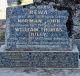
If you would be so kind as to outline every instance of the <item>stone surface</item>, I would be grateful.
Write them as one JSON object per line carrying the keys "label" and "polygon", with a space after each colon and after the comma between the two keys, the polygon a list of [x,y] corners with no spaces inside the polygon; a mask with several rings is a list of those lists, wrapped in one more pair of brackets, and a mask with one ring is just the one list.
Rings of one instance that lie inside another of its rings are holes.
{"label": "stone surface", "polygon": [[79,67],[78,64],[78,52],[0,52],[0,67],[5,68],[3,67],[8,68],[12,68],[16,67],[14,68],[19,67],[26,67],[33,68],[31,67],[36,68],[78,68]]}
{"label": "stone surface", "polygon": [[44,4],[44,5],[39,4],[41,5],[30,4],[30,5],[14,7],[11,7],[7,8],[7,17],[6,26],[7,24],[6,31],[6,38],[5,43],[7,52],[0,52],[0,67],[5,68],[27,67],[32,68],[77,68],[79,67],[78,62],[79,56],[78,51],[74,50],[72,52],[72,46],[70,42],[71,41],[68,36],[68,32],[66,23],[67,23],[68,18],[69,14],[67,10],[66,9],[62,10],[58,10],[57,8],[53,8],[53,6],[52,5],[48,5]]}
{"label": "stone surface", "polygon": [[77,46],[79,50],[80,53],[80,39],[75,39],[74,42]]}
{"label": "stone surface", "polygon": [[47,69],[39,69],[41,68],[37,69],[25,68],[17,68],[13,69],[0,69],[0,76],[80,76],[80,69],[49,69],[51,68]]}
{"label": "stone surface", "polygon": [[42,48],[46,49],[45,48],[49,50],[50,48],[50,50],[54,48],[55,49],[57,48],[58,50],[63,49],[67,50],[71,49],[71,45],[68,35],[67,31],[66,24],[68,18],[69,12],[68,14],[67,10],[63,10],[61,11],[57,9],[53,8],[53,6],[49,5],[37,5],[39,6],[31,5],[25,5],[27,6],[22,6],[18,7],[10,8],[7,9],[7,22],[6,39],[6,48],[9,49],[21,48],[24,49],[31,48],[29,49],[34,48]]}

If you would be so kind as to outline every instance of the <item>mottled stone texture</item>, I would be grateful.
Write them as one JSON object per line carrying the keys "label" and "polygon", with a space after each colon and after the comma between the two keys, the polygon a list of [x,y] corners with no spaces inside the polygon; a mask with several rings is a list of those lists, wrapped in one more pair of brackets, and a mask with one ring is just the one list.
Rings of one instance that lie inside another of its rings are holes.
{"label": "mottled stone texture", "polygon": [[12,7],[7,8],[7,17],[6,26],[7,24],[6,31],[6,49],[10,52],[0,52],[0,67],[5,68],[3,67],[10,68],[18,67],[35,68],[78,68],[78,52],[71,52],[72,49],[69,37],[68,36],[68,31],[66,25],[66,23],[68,19],[69,14],[67,10],[58,10],[57,8],[53,8],[53,6],[52,5],[48,5],[44,4],[44,5],[39,4],[41,5],[30,4],[30,5],[16,7],[10,8]]}
{"label": "mottled stone texture", "polygon": [[59,10],[52,7],[54,6],[50,5],[37,5],[39,6],[31,5],[26,5],[24,8],[23,6],[17,7],[12,7],[14,8],[9,7],[7,10],[7,22],[6,26],[7,24],[6,37],[6,46],[8,49],[23,48],[23,49],[26,48],[46,48],[46,47],[50,48],[67,49],[71,49],[71,44],[69,39],[67,30],[66,25],[66,24],[69,14],[67,11],[68,10]]}
{"label": "mottled stone texture", "polygon": [[29,67],[38,68],[78,68],[78,53],[76,52],[0,52],[0,67],[5,68],[3,67],[7,68],[22,67],[28,67],[31,68]]}

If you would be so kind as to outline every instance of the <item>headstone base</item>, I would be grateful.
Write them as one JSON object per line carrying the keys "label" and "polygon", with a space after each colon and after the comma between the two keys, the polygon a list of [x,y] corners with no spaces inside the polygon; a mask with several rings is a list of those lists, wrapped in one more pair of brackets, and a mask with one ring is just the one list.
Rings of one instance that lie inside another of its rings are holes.
{"label": "headstone base", "polygon": [[78,68],[79,66],[78,62],[79,58],[78,50],[75,46],[74,48],[76,49],[73,49],[72,53],[71,51],[67,51],[67,53],[65,50],[65,53],[63,49],[62,53],[60,50],[60,52],[56,51],[25,51],[27,52],[21,51],[23,52],[18,51],[14,52],[15,51],[11,52],[12,51],[8,52],[10,51],[6,52],[0,52],[0,68],[14,68],[19,67],[34,68]]}

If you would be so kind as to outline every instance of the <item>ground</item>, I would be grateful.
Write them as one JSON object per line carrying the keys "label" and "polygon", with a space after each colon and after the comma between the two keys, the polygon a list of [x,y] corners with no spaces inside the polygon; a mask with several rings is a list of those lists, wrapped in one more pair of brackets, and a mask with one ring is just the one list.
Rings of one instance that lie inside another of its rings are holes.
{"label": "ground", "polygon": [[55,70],[57,69],[24,69],[18,68],[20,69],[1,69],[0,72],[0,76],[80,76],[80,69],[70,70],[66,70],[64,69],[65,70],[59,69]]}

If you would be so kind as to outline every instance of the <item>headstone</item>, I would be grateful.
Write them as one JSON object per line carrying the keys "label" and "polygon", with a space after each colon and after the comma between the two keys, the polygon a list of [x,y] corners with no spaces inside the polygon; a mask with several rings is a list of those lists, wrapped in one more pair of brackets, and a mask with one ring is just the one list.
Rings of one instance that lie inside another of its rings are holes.
{"label": "headstone", "polygon": [[0,52],[0,67],[12,68],[17,67],[25,67],[32,68],[30,67],[37,68],[78,68],[78,59],[79,53],[78,55],[78,50],[74,49],[72,49],[72,44],[71,46],[70,38],[68,36],[67,28],[66,23],[68,19],[69,13],[68,14],[67,10],[58,10],[57,8],[53,8],[53,6],[51,5],[41,4],[37,6],[37,5],[30,4],[30,5],[15,7],[11,8],[10,6],[7,10],[7,17],[6,26],[7,24],[6,31],[6,40],[5,42],[7,51],[5,52]]}
{"label": "headstone", "polygon": [[67,50],[72,49],[69,37],[68,38],[67,26],[66,28],[66,23],[68,19],[69,13],[68,14],[67,10],[60,11],[60,10],[53,8],[53,6],[49,5],[38,5],[37,7],[32,5],[27,5],[29,6],[22,7],[8,8],[7,11],[7,23],[6,40],[6,45],[7,49],[20,49],[18,48],[26,49],[30,48],[34,49],[35,48],[45,49],[52,50],[50,49],[58,50],[62,49]]}

